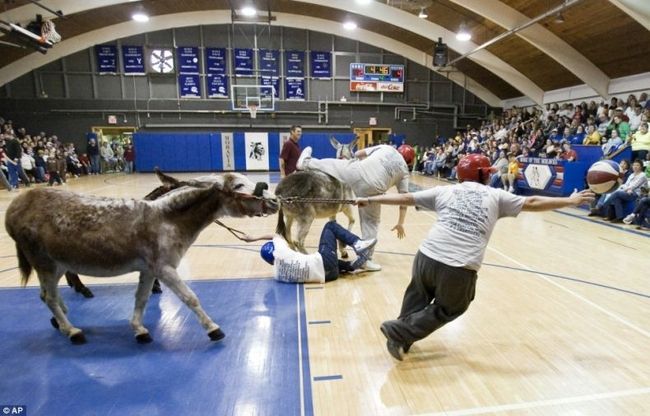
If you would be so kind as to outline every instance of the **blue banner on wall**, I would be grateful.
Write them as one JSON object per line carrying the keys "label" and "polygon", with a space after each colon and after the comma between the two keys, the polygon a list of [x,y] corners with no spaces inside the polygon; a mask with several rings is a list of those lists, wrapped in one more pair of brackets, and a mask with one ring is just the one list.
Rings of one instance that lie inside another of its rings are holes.
{"label": "blue banner on wall", "polygon": [[305,101],[305,83],[304,79],[286,79],[286,100]]}
{"label": "blue banner on wall", "polygon": [[211,74],[227,74],[226,57],[226,53],[227,53],[225,48],[206,48],[206,73]]}
{"label": "blue banner on wall", "polygon": [[285,51],[285,56],[286,78],[304,78],[305,74],[304,67],[305,55],[305,51]]}
{"label": "blue banner on wall", "polygon": [[[276,77],[261,77],[261,85],[266,86],[266,88],[261,88],[263,94],[267,96],[271,95],[272,90],[274,98],[278,99],[279,97],[280,83],[280,79]],[[273,87],[273,90],[270,88]]]}
{"label": "blue banner on wall", "polygon": [[331,52],[325,52],[311,51],[311,76],[314,78],[331,78]]}
{"label": "blue banner on wall", "polygon": [[260,64],[259,64],[261,75],[265,77],[279,77],[279,51],[276,50],[260,49],[259,54]]}
{"label": "blue banner on wall", "polygon": [[117,73],[117,47],[114,45],[96,45],[95,48],[96,57],[97,69],[100,75],[105,74],[113,74]]}
{"label": "blue banner on wall", "polygon": [[228,77],[224,75],[214,74],[207,74],[208,96],[210,98],[228,98]]}
{"label": "blue banner on wall", "polygon": [[201,98],[200,81],[200,76],[198,75],[182,74],[178,76],[180,96],[182,98]]}
{"label": "blue banner on wall", "polygon": [[253,49],[245,49],[235,48],[234,50],[235,68],[235,72],[234,70],[236,76],[253,76]]}
{"label": "blue banner on wall", "polygon": [[199,59],[199,52],[198,47],[177,47],[178,70],[180,74],[200,74]]}
{"label": "blue banner on wall", "polygon": [[142,46],[122,46],[122,55],[123,67],[125,75],[145,75],[145,64],[143,50]]}

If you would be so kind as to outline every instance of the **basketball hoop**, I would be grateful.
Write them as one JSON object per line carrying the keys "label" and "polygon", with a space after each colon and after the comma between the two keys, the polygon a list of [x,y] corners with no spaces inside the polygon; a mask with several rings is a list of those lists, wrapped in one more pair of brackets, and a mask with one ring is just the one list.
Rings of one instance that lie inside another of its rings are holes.
{"label": "basketball hoop", "polygon": [[41,42],[44,43],[49,41],[52,45],[53,44],[60,42],[62,38],[56,31],[54,22],[50,21],[44,21],[41,27]]}
{"label": "basketball hoop", "polygon": [[256,104],[250,104],[247,106],[250,114],[250,118],[252,119],[256,119],[256,118],[258,107]]}

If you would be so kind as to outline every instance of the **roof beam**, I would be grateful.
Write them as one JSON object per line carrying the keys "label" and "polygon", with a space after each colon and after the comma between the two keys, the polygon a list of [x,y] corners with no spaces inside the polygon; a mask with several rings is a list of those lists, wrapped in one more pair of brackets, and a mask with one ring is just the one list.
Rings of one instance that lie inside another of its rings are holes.
{"label": "roof beam", "polygon": [[[539,24],[535,24],[516,33],[520,37],[528,42],[565,67],[603,97],[607,96],[610,79],[605,73],[575,49],[553,33]],[[499,25],[509,30],[526,23],[531,19],[516,10],[498,0],[450,0],[458,5],[486,18]]]}
{"label": "roof beam", "polygon": [[[119,38],[128,37],[148,32],[180,27],[203,25],[231,24],[231,10],[213,10],[153,16],[147,23],[138,23],[131,20],[85,33],[62,41],[45,55],[33,53],[18,60],[0,69],[0,85],[3,85],[35,69],[61,58],[96,45],[112,41]],[[388,51],[434,70],[432,63],[432,56],[401,42],[368,30],[357,29],[350,38]],[[329,20],[284,13],[275,13],[277,19],[274,25],[311,30],[345,37],[340,28],[339,22],[334,23]],[[501,100],[484,86],[458,72],[448,73],[449,79],[474,94],[489,105],[495,107],[500,106]]]}
{"label": "roof beam", "polygon": [[[394,7],[378,2],[374,2],[364,6],[348,0],[293,0],[301,2],[347,11],[403,28],[425,38],[435,41],[441,36],[450,48],[462,54],[472,51],[478,46],[472,42],[461,42],[455,39],[455,34],[441,26]],[[541,88],[520,72],[493,54],[485,50],[480,50],[468,58],[492,72],[514,87],[537,103],[542,105],[544,92]]]}
{"label": "roof beam", "polygon": [[639,23],[644,26],[648,30],[650,30],[650,2],[647,0],[608,0],[613,4]]}

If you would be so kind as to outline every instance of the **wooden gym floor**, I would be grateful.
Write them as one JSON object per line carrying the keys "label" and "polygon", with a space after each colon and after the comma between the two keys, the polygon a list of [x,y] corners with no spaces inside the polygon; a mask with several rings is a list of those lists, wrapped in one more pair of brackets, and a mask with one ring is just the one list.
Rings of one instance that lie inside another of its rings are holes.
{"label": "wooden gym floor", "polygon": [[[518,218],[501,220],[494,231],[478,281],[476,299],[464,315],[414,346],[403,362],[395,362],[386,352],[384,339],[378,329],[383,320],[396,318],[409,279],[412,259],[437,214],[410,209],[405,224],[407,239],[399,240],[390,231],[397,218],[397,208],[383,206],[382,223],[375,258],[384,268],[380,272],[352,275],[324,285],[291,286],[271,281],[272,269],[258,257],[260,243],[244,244],[216,225],[208,227],[189,250],[178,271],[186,280],[241,282],[245,287],[235,295],[243,305],[235,307],[253,311],[270,308],[277,311],[268,316],[297,318],[297,325],[271,322],[256,326],[246,335],[238,334],[242,321],[225,317],[230,311],[217,309],[210,313],[217,322],[227,320],[226,338],[259,339],[247,362],[294,373],[296,380],[277,382],[260,377],[254,391],[274,392],[272,403],[285,396],[297,402],[290,414],[343,415],[650,415],[650,233],[588,219],[584,210],[570,209],[540,214],[522,213]],[[0,233],[0,293],[6,300],[28,291],[41,328],[10,329],[23,323],[23,316],[5,302],[0,305],[0,336],[16,338],[15,348],[21,348],[20,337],[46,338],[49,354],[65,363],[74,361],[75,350],[87,356],[93,337],[86,346],[74,346],[46,325],[49,314],[33,289],[14,289],[20,284],[13,242],[3,229]],[[135,346],[128,323],[133,295],[117,288],[136,281],[135,273],[111,279],[81,278],[100,294],[94,299],[82,301],[67,288],[61,288],[70,306],[70,318],[75,322],[75,309],[105,301],[104,314],[112,308],[110,298],[129,298],[112,336],[122,337],[114,342],[119,354],[111,359],[111,365],[136,355],[142,360],[161,360],[160,352],[148,354]],[[148,174],[97,176],[71,180],[61,189],[113,197],[142,197],[157,185],[155,176]],[[231,398],[230,414],[273,414],[268,401],[245,392],[256,379],[247,377],[247,385],[220,392]],[[187,314],[177,322],[169,319],[160,334],[153,332],[155,344],[175,345],[173,325],[196,337],[195,345],[204,346],[210,343],[193,316]],[[27,405],[28,414],[64,413],[46,400],[15,404],[30,397],[10,397],[9,380],[0,381],[0,403]],[[276,216],[251,219],[225,219],[226,224],[252,234],[273,233]],[[280,339],[289,339],[287,355],[273,356],[272,360],[289,361],[286,371],[283,362],[265,362],[265,352]],[[167,290],[145,323],[165,316],[165,306],[172,307],[171,295]],[[324,220],[316,220],[306,244],[314,251]],[[215,288],[194,281],[193,287],[204,304]],[[76,389],[93,375],[81,365],[74,371]],[[411,182],[423,188],[445,184],[426,177],[414,176]],[[0,192],[0,210],[3,222],[6,207],[17,193]],[[154,389],[152,393],[162,401],[150,414],[165,414],[165,393]],[[231,340],[212,353],[247,347],[248,343]],[[111,356],[111,340],[97,335],[94,343],[103,342],[101,353]],[[156,369],[165,375],[165,362],[180,352],[171,347]],[[112,406],[109,413],[136,412],[130,403]],[[251,175],[252,179],[277,183],[277,175]],[[29,362],[10,362],[14,373],[31,366]],[[199,349],[197,366],[215,358]],[[273,337],[255,337],[255,331],[273,328]],[[238,366],[231,366],[224,376],[237,380]],[[91,324],[102,333],[102,314]],[[4,351],[0,363],[8,363],[12,350]],[[200,402],[203,391],[186,400]],[[93,414],[91,403],[85,410],[76,414]],[[268,293],[274,293],[276,301],[270,306]],[[128,366],[120,377],[129,378]],[[95,400],[115,400],[101,395]],[[181,179],[198,175],[178,174]],[[43,207],[43,215],[55,215]],[[258,289],[260,278],[266,287]]]}

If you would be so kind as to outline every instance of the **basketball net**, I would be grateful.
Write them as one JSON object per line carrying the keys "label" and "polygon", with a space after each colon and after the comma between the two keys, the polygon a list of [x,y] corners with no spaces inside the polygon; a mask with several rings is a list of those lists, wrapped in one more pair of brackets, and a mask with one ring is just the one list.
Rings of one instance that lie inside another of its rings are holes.
{"label": "basketball net", "polygon": [[252,105],[248,105],[248,109],[250,114],[251,119],[256,119],[257,112],[258,108],[258,106],[254,104],[250,104]]}
{"label": "basketball net", "polygon": [[60,42],[62,38],[56,31],[54,22],[50,21],[44,21],[41,27],[41,42],[44,43],[48,41],[53,44]]}

